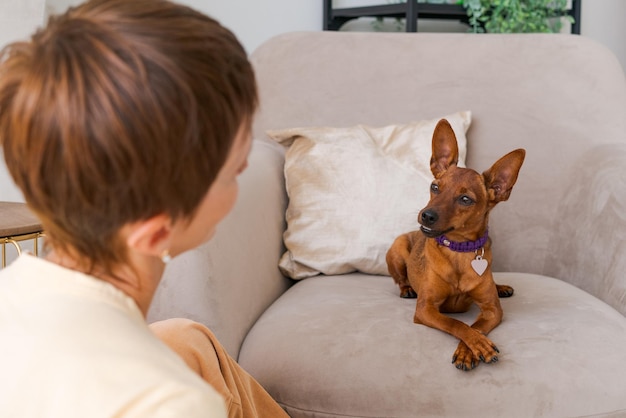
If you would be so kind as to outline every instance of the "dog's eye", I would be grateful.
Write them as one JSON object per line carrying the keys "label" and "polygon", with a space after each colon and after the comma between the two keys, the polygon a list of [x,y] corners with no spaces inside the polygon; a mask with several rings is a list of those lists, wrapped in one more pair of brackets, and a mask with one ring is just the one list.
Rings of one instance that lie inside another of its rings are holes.
{"label": "dog's eye", "polygon": [[432,183],[430,187],[432,193],[438,193],[439,191],[439,186],[437,184],[433,183]]}
{"label": "dog's eye", "polygon": [[461,197],[460,195],[459,201],[462,205],[469,206],[473,205],[474,204],[474,200],[468,196],[466,195],[462,195]]}

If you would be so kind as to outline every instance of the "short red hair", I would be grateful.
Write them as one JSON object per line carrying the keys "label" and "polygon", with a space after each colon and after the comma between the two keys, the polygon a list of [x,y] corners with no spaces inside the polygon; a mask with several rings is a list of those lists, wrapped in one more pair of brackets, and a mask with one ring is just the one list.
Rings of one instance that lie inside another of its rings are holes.
{"label": "short red hair", "polygon": [[232,33],[214,20],[192,9],[163,0],[93,0],[50,19],[46,27],[34,34],[30,41],[8,45],[0,56],[0,140],[7,166],[29,205],[40,218],[53,248],[75,251],[87,262],[110,270],[113,265],[126,261],[125,245],[119,239],[118,232],[123,225],[164,213],[176,218],[192,216],[222,167],[241,124],[250,124],[258,101],[255,79],[245,51]]}

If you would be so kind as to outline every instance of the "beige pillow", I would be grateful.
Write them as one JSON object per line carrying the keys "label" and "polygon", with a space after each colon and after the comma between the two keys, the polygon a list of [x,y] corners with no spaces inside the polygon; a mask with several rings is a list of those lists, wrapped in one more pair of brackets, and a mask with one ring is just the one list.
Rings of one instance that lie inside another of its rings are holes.
{"label": "beige pillow", "polygon": [[[429,200],[429,186],[433,178],[430,169],[431,145],[433,131],[440,118],[412,123],[375,128],[362,125],[345,128],[299,128],[267,132],[270,137],[288,147],[284,169],[289,202],[286,215],[287,229],[284,235],[284,242],[287,250],[278,264],[284,274],[296,280],[320,274],[331,275],[358,271],[371,274],[388,275],[385,256],[389,247],[398,235],[418,228],[417,215]],[[459,149],[459,165],[464,166],[466,151],[466,133],[471,121],[471,112],[465,111],[445,116],[456,133]]]}

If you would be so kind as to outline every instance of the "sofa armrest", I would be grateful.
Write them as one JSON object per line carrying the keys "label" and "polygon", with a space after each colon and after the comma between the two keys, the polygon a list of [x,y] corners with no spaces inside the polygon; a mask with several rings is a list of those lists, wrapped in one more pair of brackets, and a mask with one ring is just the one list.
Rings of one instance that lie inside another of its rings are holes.
{"label": "sofa armrest", "polygon": [[573,163],[571,170],[566,172],[558,201],[558,208],[545,268],[547,274],[565,280],[605,301],[626,316],[626,257],[624,250],[626,243],[626,143],[617,143],[596,146],[585,153],[583,157]]}
{"label": "sofa armrest", "polygon": [[284,189],[284,152],[279,145],[263,141],[254,141],[249,160],[249,167],[239,178],[240,191],[238,200],[233,210],[219,226],[215,235],[210,242],[177,257],[169,263],[148,315],[148,322],[175,317],[188,318],[207,325],[215,334],[232,357],[237,358],[241,344],[248,331],[269,305],[286,290],[290,282],[280,272],[277,265],[284,249],[282,245],[282,234],[285,228],[286,193]]}

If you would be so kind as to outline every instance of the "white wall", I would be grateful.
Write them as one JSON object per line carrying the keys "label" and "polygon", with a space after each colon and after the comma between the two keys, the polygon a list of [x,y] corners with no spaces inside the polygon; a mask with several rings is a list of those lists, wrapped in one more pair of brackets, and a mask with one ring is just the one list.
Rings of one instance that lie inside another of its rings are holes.
{"label": "white wall", "polygon": [[251,52],[264,41],[278,34],[293,31],[316,31],[322,29],[322,2],[318,0],[213,0],[182,0],[181,2],[199,10],[217,19],[236,34],[248,52]]}
{"label": "white wall", "polygon": [[27,37],[42,22],[45,0],[0,0],[0,46],[4,45],[9,42]]}
{"label": "white wall", "polygon": [[586,36],[599,42],[610,48],[620,61],[622,67],[626,72],[626,1],[622,0],[583,0],[581,14],[581,35]]}
{"label": "white wall", "polygon": [[[0,48],[10,42],[23,39],[29,36],[43,21],[44,8],[45,0],[0,0]],[[4,166],[4,162],[0,149],[0,201],[23,201],[21,193],[14,185],[9,175]]]}
{"label": "white wall", "polygon": [[[236,34],[248,52],[251,52],[264,41],[277,34],[293,31],[306,30],[322,30],[322,2],[317,0],[206,0],[174,0],[187,5],[217,19]],[[68,6],[79,4],[82,0],[47,0],[48,8],[51,13],[58,13],[65,10]]]}
{"label": "white wall", "polygon": [[[247,51],[251,52],[263,42],[276,35],[291,31],[314,31],[322,29],[322,1],[316,0],[178,0],[216,18],[237,35]],[[596,40],[610,48],[617,56],[622,65],[626,70],[626,0],[583,0],[581,23],[582,35]],[[71,5],[78,4],[81,0],[0,0],[0,46],[14,40],[24,38],[42,23],[46,9],[52,13],[61,12]],[[0,200],[22,201],[21,195],[12,183],[4,168],[4,164],[0,164]],[[346,7],[365,4],[383,4],[389,0],[336,0],[336,6]],[[442,25],[446,25],[445,30],[463,31],[458,24],[447,22],[438,25],[432,22],[425,22],[420,28],[431,30],[441,29]],[[369,23],[359,25],[359,30],[371,28]]]}

